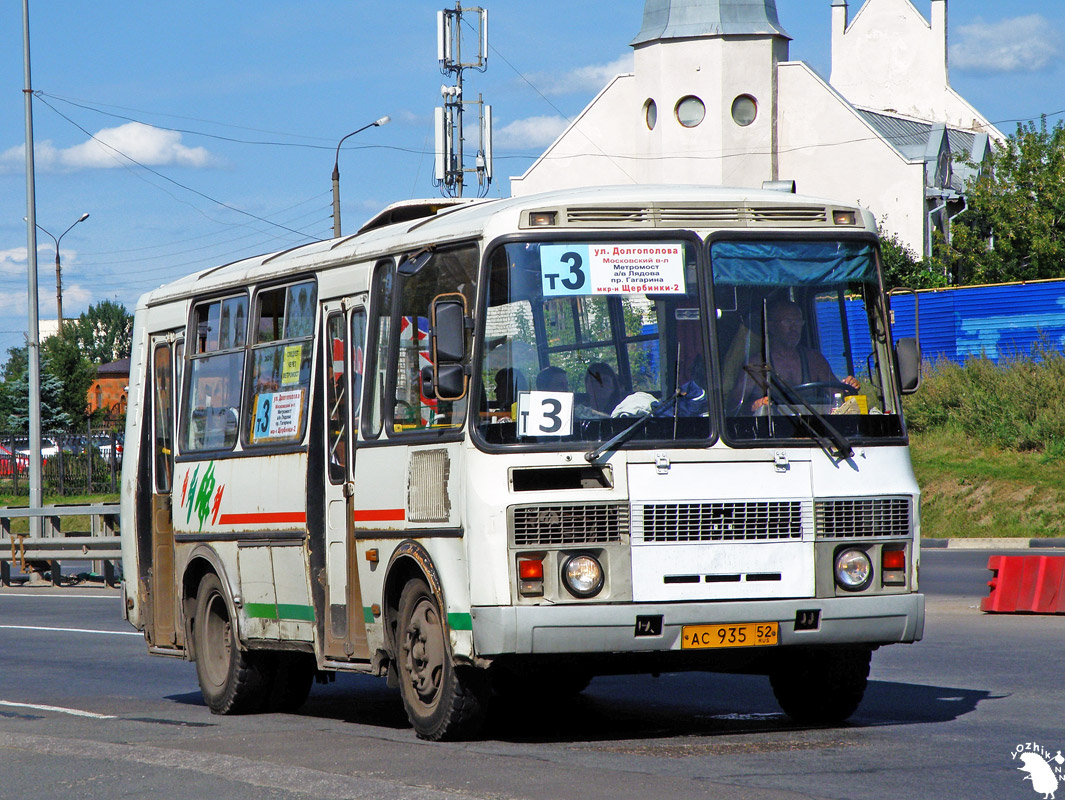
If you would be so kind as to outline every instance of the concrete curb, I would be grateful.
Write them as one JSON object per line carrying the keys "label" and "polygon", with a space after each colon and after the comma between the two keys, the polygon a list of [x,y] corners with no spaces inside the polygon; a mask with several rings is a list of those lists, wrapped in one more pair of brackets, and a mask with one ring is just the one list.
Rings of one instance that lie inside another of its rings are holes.
{"label": "concrete curb", "polygon": [[943,539],[934,539],[922,538],[921,543],[921,549],[989,550],[1017,550],[1065,548],[1065,539],[1057,538],[1023,539],[1017,538],[997,537],[999,538]]}

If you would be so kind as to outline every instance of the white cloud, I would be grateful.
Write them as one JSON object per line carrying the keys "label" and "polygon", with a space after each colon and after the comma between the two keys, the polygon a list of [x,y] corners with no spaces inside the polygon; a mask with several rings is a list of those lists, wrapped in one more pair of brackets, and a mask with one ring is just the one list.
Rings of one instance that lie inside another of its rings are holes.
{"label": "white cloud", "polygon": [[1062,56],[1062,35],[1049,20],[1037,13],[990,23],[978,19],[971,24],[960,27],[958,41],[950,47],[950,66],[964,71],[993,73],[1036,72],[1051,66]]}
{"label": "white cloud", "polygon": [[495,130],[493,136],[496,147],[516,149],[541,148],[553,143],[568,126],[567,120],[560,116],[536,116],[512,122],[500,129]]}
{"label": "white cloud", "polygon": [[0,275],[11,275],[26,274],[27,265],[27,247],[22,247],[5,250],[0,250]]}
{"label": "white cloud", "polygon": [[[132,122],[113,128],[101,129],[92,139],[69,148],[58,150],[51,141],[35,142],[35,167],[40,170],[75,171],[87,169],[107,169],[130,165],[129,161],[118,154],[116,150],[142,164],[150,166],[163,166],[172,165],[199,168],[213,165],[214,159],[207,149],[202,147],[190,148],[181,143],[182,135],[178,132],[166,130],[136,122]],[[0,172],[10,172],[24,169],[25,145],[19,145],[0,154]]]}
{"label": "white cloud", "polygon": [[582,93],[597,93],[606,86],[609,81],[619,74],[633,72],[633,54],[630,52],[609,63],[592,65],[577,68],[560,75],[545,73],[537,73],[529,76],[529,81],[541,92],[546,95],[564,95]]}

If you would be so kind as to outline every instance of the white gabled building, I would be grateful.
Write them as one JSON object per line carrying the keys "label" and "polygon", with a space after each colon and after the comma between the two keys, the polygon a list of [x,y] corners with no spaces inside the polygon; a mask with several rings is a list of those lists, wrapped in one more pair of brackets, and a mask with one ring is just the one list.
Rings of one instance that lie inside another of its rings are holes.
{"label": "white gabled building", "polygon": [[514,195],[565,187],[634,183],[688,183],[759,187],[766,181],[795,181],[800,192],[856,202],[870,208],[886,228],[919,255],[928,253],[935,229],[949,235],[949,219],[965,207],[962,192],[968,170],[954,161],[959,152],[981,165],[1001,133],[950,87],[947,69],[947,0],[933,0],[931,25],[907,0],[868,0],[848,25],[848,0],[832,0],[833,66],[831,83],[803,62],[789,61],[789,37],[779,21],[774,0],[646,0],[642,28],[634,40],[634,72],[614,78],[524,174],[511,180]]}

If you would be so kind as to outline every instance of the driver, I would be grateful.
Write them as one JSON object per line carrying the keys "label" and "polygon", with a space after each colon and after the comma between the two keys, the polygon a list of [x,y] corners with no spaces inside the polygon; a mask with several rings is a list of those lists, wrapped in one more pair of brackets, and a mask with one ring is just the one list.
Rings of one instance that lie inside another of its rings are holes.
{"label": "driver", "polygon": [[[860,382],[853,376],[849,375],[841,381],[835,377],[827,361],[819,351],[802,346],[801,341],[804,322],[799,305],[787,299],[778,299],[767,307],[768,350],[770,366],[783,382],[793,387],[811,383],[844,384],[857,390]],[[755,385],[744,370],[738,378],[730,396],[734,407],[739,405],[750,388]],[[763,392],[750,406],[751,411],[756,411],[769,403]],[[757,368],[762,366],[760,360],[748,362],[748,366]]]}

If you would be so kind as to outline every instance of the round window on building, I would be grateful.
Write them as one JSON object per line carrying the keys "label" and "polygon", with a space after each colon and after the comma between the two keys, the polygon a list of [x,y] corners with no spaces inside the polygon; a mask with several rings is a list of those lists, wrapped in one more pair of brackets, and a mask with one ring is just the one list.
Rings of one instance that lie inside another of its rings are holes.
{"label": "round window on building", "polygon": [[694,96],[686,96],[677,103],[676,110],[676,116],[681,125],[688,128],[693,128],[699,125],[705,117],[705,105],[700,99]]}
{"label": "round window on building", "polygon": [[653,99],[648,99],[644,105],[644,111],[646,124],[649,130],[653,130],[655,128],[657,121],[657,105]]}
{"label": "round window on building", "polygon": [[757,101],[752,96],[744,94],[737,97],[733,102],[731,111],[734,122],[741,127],[745,127],[751,125],[755,120],[757,116]]}

